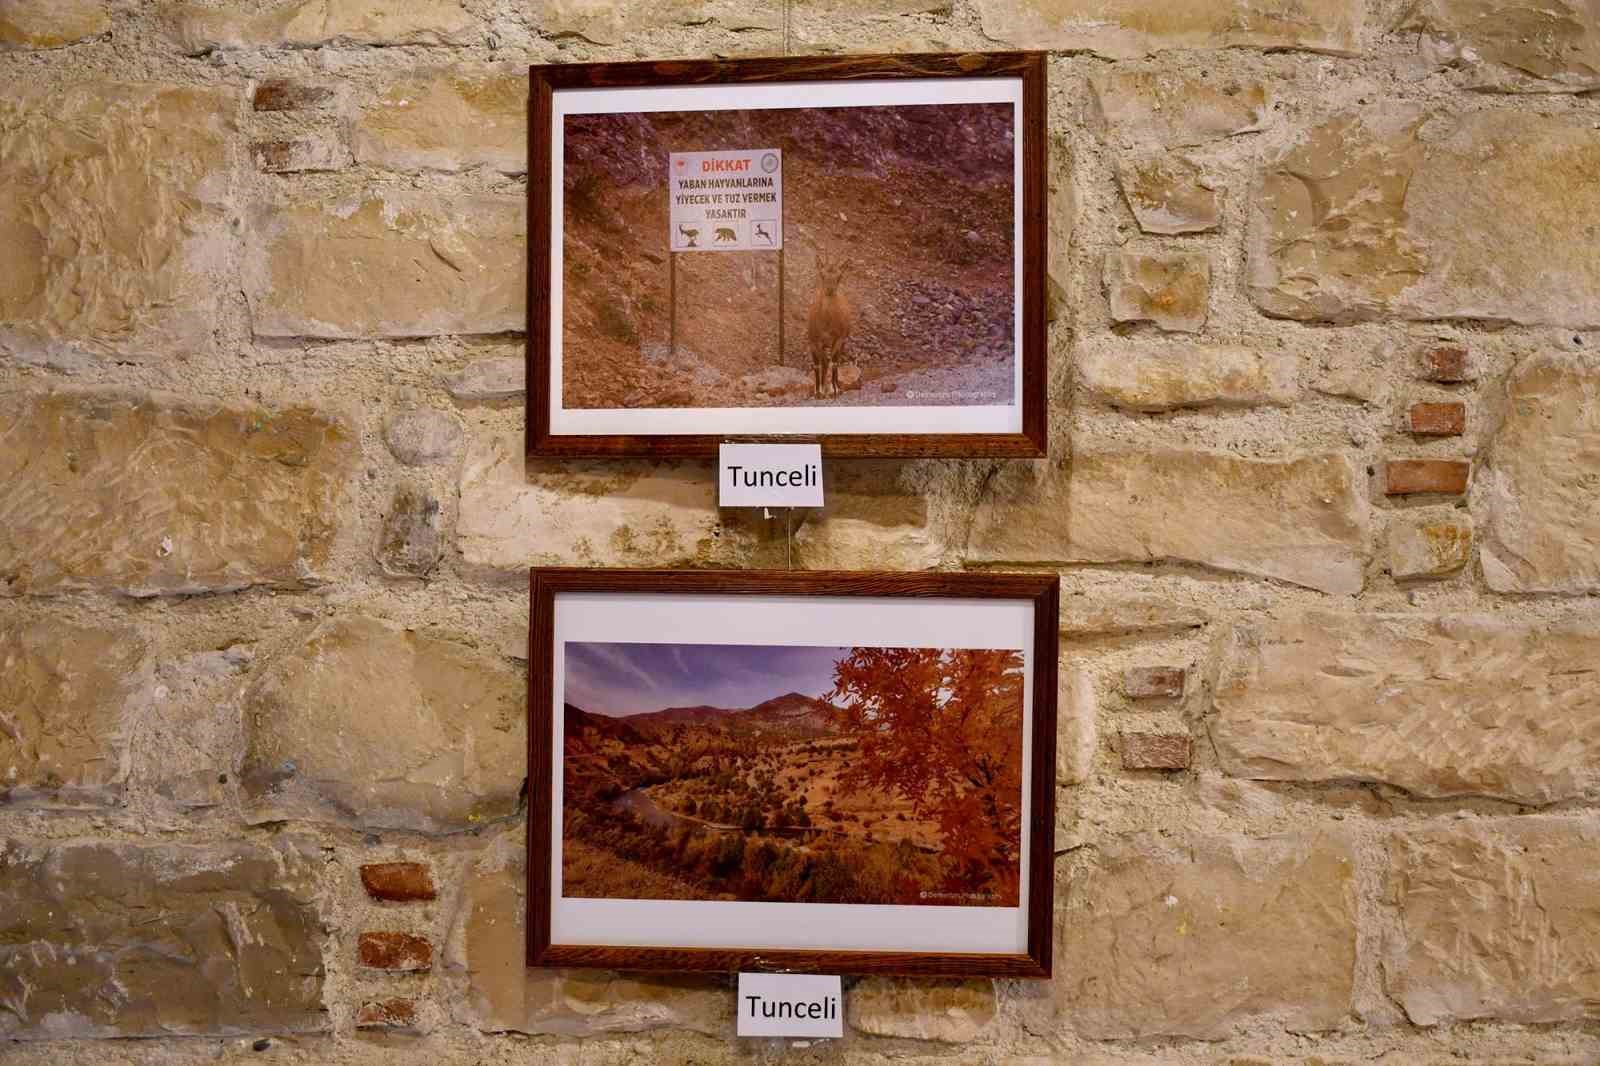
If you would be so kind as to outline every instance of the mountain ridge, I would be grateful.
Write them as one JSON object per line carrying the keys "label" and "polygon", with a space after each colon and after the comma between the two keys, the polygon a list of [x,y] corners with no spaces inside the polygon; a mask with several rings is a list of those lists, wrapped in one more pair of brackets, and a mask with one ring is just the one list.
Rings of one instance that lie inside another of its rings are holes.
{"label": "mountain ridge", "polygon": [[840,710],[828,702],[791,691],[745,708],[726,708],[704,705],[666,708],[634,715],[612,716],[599,712],[581,712],[587,715],[606,718],[642,732],[658,731],[677,725],[717,725],[739,730],[763,731],[778,728],[818,734],[828,731],[829,722]]}

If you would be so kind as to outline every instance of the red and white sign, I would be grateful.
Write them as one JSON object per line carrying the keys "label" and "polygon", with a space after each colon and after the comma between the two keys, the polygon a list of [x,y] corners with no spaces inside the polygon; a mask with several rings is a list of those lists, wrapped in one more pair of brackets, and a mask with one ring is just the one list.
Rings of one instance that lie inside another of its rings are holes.
{"label": "red and white sign", "polygon": [[673,251],[751,251],[776,250],[782,247],[782,158],[779,149],[669,153],[669,248]]}

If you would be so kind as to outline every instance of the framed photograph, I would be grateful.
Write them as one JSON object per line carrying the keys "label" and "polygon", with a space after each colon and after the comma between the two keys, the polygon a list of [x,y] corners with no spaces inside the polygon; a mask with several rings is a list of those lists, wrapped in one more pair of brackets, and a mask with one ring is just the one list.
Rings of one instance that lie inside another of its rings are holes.
{"label": "framed photograph", "polygon": [[837,456],[1044,456],[1046,449],[1045,256],[1045,65],[1043,53],[969,53],[534,66],[530,74],[527,450],[530,457],[712,455],[721,441],[806,440]]}
{"label": "framed photograph", "polygon": [[1058,577],[977,573],[693,572],[545,569],[531,576],[527,964],[637,970],[783,971],[1010,977],[1050,976]]}

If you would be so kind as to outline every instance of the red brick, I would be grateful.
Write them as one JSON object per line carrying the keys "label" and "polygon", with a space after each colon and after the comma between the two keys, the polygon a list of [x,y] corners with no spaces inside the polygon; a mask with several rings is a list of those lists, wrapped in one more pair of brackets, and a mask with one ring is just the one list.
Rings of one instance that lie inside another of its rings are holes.
{"label": "red brick", "polygon": [[1389,460],[1386,465],[1386,495],[1442,494],[1459,495],[1467,490],[1471,463],[1464,460],[1409,459],[1405,460]]}
{"label": "red brick", "polygon": [[433,952],[431,944],[426,938],[400,932],[383,931],[361,933],[358,944],[358,957],[361,964],[370,968],[397,971],[417,972],[430,970]]}
{"label": "red brick", "polygon": [[255,90],[253,97],[253,108],[257,111],[281,111],[323,107],[331,103],[334,96],[334,89],[330,86],[282,78],[269,78],[262,81]]}
{"label": "red brick", "polygon": [[1191,761],[1192,745],[1191,738],[1186,734],[1152,734],[1123,732],[1121,736],[1120,750],[1123,768],[1134,770],[1182,770],[1188,768]]}
{"label": "red brick", "polygon": [[1459,436],[1466,430],[1466,411],[1464,403],[1416,403],[1410,407],[1407,417],[1407,428],[1412,434],[1428,436]]}
{"label": "red brick", "polygon": [[1421,377],[1426,380],[1445,383],[1454,383],[1470,380],[1471,372],[1468,362],[1468,353],[1465,348],[1456,346],[1440,346],[1424,352],[1421,359]]}
{"label": "red brick", "polygon": [[414,1001],[402,998],[394,998],[382,1001],[371,1001],[363,1004],[358,1010],[356,1018],[356,1027],[362,1029],[403,1029],[415,1027],[416,1009]]}
{"label": "red brick", "polygon": [[1123,674],[1123,690],[1127,696],[1134,699],[1155,698],[1177,698],[1183,695],[1187,670],[1181,667],[1156,666],[1152,667],[1137,667],[1126,669]]}
{"label": "red brick", "polygon": [[429,869],[425,864],[411,862],[388,862],[363,865],[360,870],[361,883],[371,897],[381,900],[403,902],[435,900],[437,894]]}
{"label": "red brick", "polygon": [[291,168],[298,148],[294,141],[280,140],[278,141],[262,141],[252,142],[251,148],[257,167],[266,171],[283,171]]}

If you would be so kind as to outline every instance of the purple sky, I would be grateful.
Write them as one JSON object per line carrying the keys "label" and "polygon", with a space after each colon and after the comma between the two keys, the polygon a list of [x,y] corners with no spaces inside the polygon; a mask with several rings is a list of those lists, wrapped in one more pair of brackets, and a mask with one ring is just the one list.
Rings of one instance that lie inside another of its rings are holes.
{"label": "purple sky", "polygon": [[833,688],[833,665],[850,650],[846,647],[821,647],[569,642],[565,646],[565,700],[589,712],[621,717],[675,707],[706,705],[740,710],[792,691],[818,698]]}

